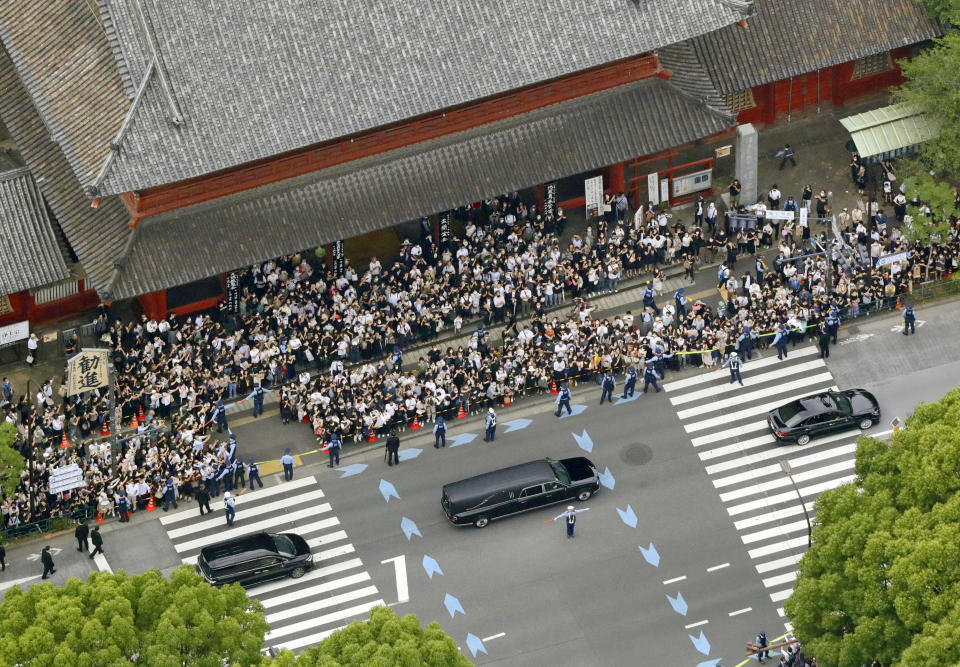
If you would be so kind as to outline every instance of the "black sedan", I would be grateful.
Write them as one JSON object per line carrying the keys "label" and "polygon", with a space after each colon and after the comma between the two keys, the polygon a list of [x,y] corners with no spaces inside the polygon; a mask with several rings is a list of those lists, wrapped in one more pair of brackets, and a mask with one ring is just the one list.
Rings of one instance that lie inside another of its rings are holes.
{"label": "black sedan", "polygon": [[854,427],[866,430],[878,422],[880,418],[880,410],[876,399],[871,393],[863,389],[850,389],[842,391],[822,393],[805,397],[786,404],[770,412],[767,419],[769,427],[779,443],[794,442],[799,445],[807,445],[813,437]]}

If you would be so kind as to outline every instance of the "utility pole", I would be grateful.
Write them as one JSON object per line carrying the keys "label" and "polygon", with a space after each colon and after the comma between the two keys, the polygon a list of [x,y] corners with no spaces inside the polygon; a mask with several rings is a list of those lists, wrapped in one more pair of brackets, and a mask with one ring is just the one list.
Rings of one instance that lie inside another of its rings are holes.
{"label": "utility pole", "polygon": [[805,517],[808,528],[808,548],[812,547],[812,526],[809,514],[803,500],[801,493],[794,480],[791,473],[791,466],[788,460],[784,459],[780,461],[780,466],[783,472],[787,475],[797,494]]}

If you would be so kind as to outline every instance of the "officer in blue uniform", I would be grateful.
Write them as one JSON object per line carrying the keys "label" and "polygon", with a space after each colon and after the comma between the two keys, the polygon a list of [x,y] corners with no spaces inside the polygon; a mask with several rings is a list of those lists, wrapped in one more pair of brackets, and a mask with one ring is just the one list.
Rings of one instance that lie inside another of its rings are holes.
{"label": "officer in blue uniform", "polygon": [[630,365],[628,368],[625,375],[625,381],[624,390],[622,396],[625,399],[634,395],[637,376],[637,372],[634,366]]}
{"label": "officer in blue uniform", "polygon": [[612,372],[613,371],[607,370],[604,375],[601,383],[602,391],[600,402],[601,406],[604,402],[604,400],[608,400],[612,403],[613,392],[616,386],[616,382]]}
{"label": "officer in blue uniform", "polygon": [[231,493],[228,492],[224,494],[224,506],[227,526],[232,526],[236,515],[235,508],[235,500]]}
{"label": "officer in blue uniform", "polygon": [[253,490],[255,481],[262,489],[263,484],[259,476],[260,468],[251,457],[246,467],[249,477],[250,489]]}
{"label": "officer in blue uniform", "polygon": [[682,320],[686,315],[686,305],[688,301],[685,295],[685,291],[682,287],[675,291],[674,296],[677,318]]}
{"label": "officer in blue uniform", "polygon": [[833,344],[837,344],[837,337],[841,322],[838,309],[835,303],[832,304],[826,319],[829,334],[831,335]]}
{"label": "officer in blue uniform", "polygon": [[748,360],[752,358],[752,347],[753,343],[752,338],[752,332],[749,326],[745,324],[743,326],[741,335],[738,337],[737,342],[740,356]]}
{"label": "officer in blue uniform", "polygon": [[257,384],[253,392],[253,400],[254,404],[253,411],[253,417],[255,418],[264,413],[263,412],[264,391],[261,385]]}
{"label": "officer in blue uniform", "polygon": [[237,440],[235,435],[231,431],[230,435],[226,450],[228,462],[232,463],[236,460],[237,450]]}
{"label": "officer in blue uniform", "polygon": [[488,409],[488,414],[485,421],[486,429],[484,441],[487,442],[491,442],[495,440],[495,434],[497,422],[497,415],[492,407]]}
{"label": "officer in blue uniform", "polygon": [[659,377],[653,364],[654,363],[647,363],[644,370],[644,385],[643,394],[647,393],[649,386],[652,385],[658,394],[661,390],[657,383]]}
{"label": "officer in blue uniform", "polygon": [[648,282],[645,290],[643,294],[643,307],[652,309],[658,316],[661,313],[655,302],[655,293],[651,282]]}
{"label": "officer in blue uniform", "polygon": [[233,462],[234,472],[234,487],[237,489],[242,489],[246,484],[246,475],[247,469],[241,458],[239,458]]}
{"label": "officer in blue uniform", "polygon": [[556,401],[558,405],[555,415],[558,419],[561,415],[564,408],[566,408],[568,416],[573,413],[570,405],[571,393],[567,382],[562,382]]}
{"label": "officer in blue uniform", "polygon": [[586,511],[588,508],[577,510],[572,505],[567,507],[567,510],[553,519],[556,521],[563,518],[566,526],[566,530],[567,538],[574,538],[574,532],[576,520],[576,514]]}
{"label": "officer in blue uniform", "polygon": [[756,263],[755,267],[756,273],[756,282],[761,289],[763,287],[764,273],[766,267],[764,261],[758,256],[756,259]]}
{"label": "officer in blue uniform", "polygon": [[778,327],[773,339],[772,344],[777,350],[778,359],[783,359],[787,358],[787,350],[788,332],[786,326],[781,323]]}
{"label": "officer in blue uniform", "polygon": [[328,446],[329,462],[327,466],[331,468],[340,463],[340,452],[342,444],[339,434],[335,431],[330,434],[330,440]]}
{"label": "officer in blue uniform", "polygon": [[742,387],[743,385],[742,377],[740,370],[742,362],[736,351],[730,353],[729,357],[722,367],[723,368],[729,367],[731,377],[730,384],[733,384],[736,380]]}
{"label": "officer in blue uniform", "polygon": [[176,497],[176,488],[172,478],[167,478],[163,491],[163,511],[168,511],[171,502],[175,510],[178,508]]}
{"label": "officer in blue uniform", "polygon": [[438,416],[435,424],[433,430],[435,437],[435,448],[444,447],[446,446],[446,436],[447,426],[442,416]]}
{"label": "officer in blue uniform", "polygon": [[225,491],[233,491],[233,483],[235,470],[233,466],[235,465],[228,462],[225,462],[221,467],[217,477],[218,487],[220,482],[223,482]]}
{"label": "officer in blue uniform", "polygon": [[293,479],[293,470],[295,463],[294,458],[291,453],[291,449],[287,448],[281,459],[281,463],[283,467],[285,481],[289,481]]}
{"label": "officer in blue uniform", "polygon": [[915,334],[915,326],[916,316],[913,302],[909,302],[904,312],[903,316],[904,322],[903,335],[907,336],[910,332]]}
{"label": "officer in blue uniform", "polygon": [[216,404],[212,419],[216,424],[218,433],[222,433],[225,430],[229,430],[223,401],[221,398]]}

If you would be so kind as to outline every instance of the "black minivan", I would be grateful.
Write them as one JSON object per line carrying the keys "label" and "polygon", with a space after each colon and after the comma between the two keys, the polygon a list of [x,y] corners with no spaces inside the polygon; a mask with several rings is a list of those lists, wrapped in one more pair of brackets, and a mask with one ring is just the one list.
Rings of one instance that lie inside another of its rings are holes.
{"label": "black minivan", "polygon": [[307,543],[301,536],[291,533],[278,534],[254,533],[204,547],[197,558],[196,571],[210,583],[217,586],[239,583],[246,586],[268,580],[288,576],[295,578],[302,577],[313,565],[313,556]]}
{"label": "black minivan", "polygon": [[442,494],[441,506],[450,522],[458,526],[471,524],[482,529],[492,520],[534,509],[575,499],[585,501],[598,491],[600,484],[597,469],[591,461],[583,456],[558,460],[545,459],[508,467],[445,485]]}

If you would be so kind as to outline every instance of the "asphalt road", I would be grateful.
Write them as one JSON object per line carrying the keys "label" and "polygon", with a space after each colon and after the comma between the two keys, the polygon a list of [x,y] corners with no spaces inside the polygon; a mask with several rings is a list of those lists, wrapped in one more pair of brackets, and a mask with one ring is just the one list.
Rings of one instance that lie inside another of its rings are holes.
{"label": "asphalt road", "polygon": [[[740,664],[746,643],[762,628],[773,638],[783,632],[789,619],[779,616],[807,538],[802,510],[777,465],[781,457],[790,460],[807,509],[820,491],[850,476],[856,433],[803,448],[778,446],[762,441],[767,432],[753,428],[764,405],[823,388],[862,386],[876,393],[885,415],[872,432],[883,433],[894,415],[903,417],[921,401],[934,400],[956,385],[959,317],[955,301],[917,309],[923,324],[913,338],[900,335],[897,316],[876,316],[844,329],[826,365],[799,346],[784,363],[767,353],[744,366],[744,388],[726,384],[726,372],[667,380],[667,391],[600,407],[598,386],[575,386],[572,403],[587,406],[581,414],[557,420],[549,396],[501,411],[497,442],[485,444],[477,418],[451,423],[449,441],[464,433],[479,434],[470,443],[437,451],[426,433],[403,433],[401,449],[411,457],[396,468],[385,465],[381,448],[343,458],[340,472],[328,469],[318,455],[307,456],[288,485],[275,474],[264,477],[266,489],[241,495],[235,530],[296,530],[309,538],[324,570],[308,581],[252,589],[265,605],[273,630],[268,644],[301,647],[364,613],[359,610],[382,601],[425,622],[437,620],[478,664],[689,665]],[[616,482],[582,505],[575,540],[568,540],[560,523],[545,523],[563,509],[556,506],[495,522],[482,530],[449,526],[439,505],[441,485],[463,477],[536,458],[587,455]],[[139,513],[131,525],[104,524],[106,558],[92,561],[77,554],[69,536],[53,536],[47,542],[57,549],[55,583],[105,567],[137,572],[156,566],[167,572],[206,544],[226,536],[221,513],[201,519],[188,501],[178,513]],[[302,452],[316,447],[307,428],[266,417],[237,429],[242,443],[253,441],[263,451],[295,446]],[[8,568],[0,578],[0,587],[39,582],[38,541],[8,549]],[[428,578],[424,556],[434,559],[441,571]],[[652,543],[660,560],[655,567],[642,552]],[[620,518],[629,505],[636,516],[636,528]],[[577,445],[585,430],[593,444],[590,453]],[[409,539],[403,534],[404,517],[417,525]]]}

